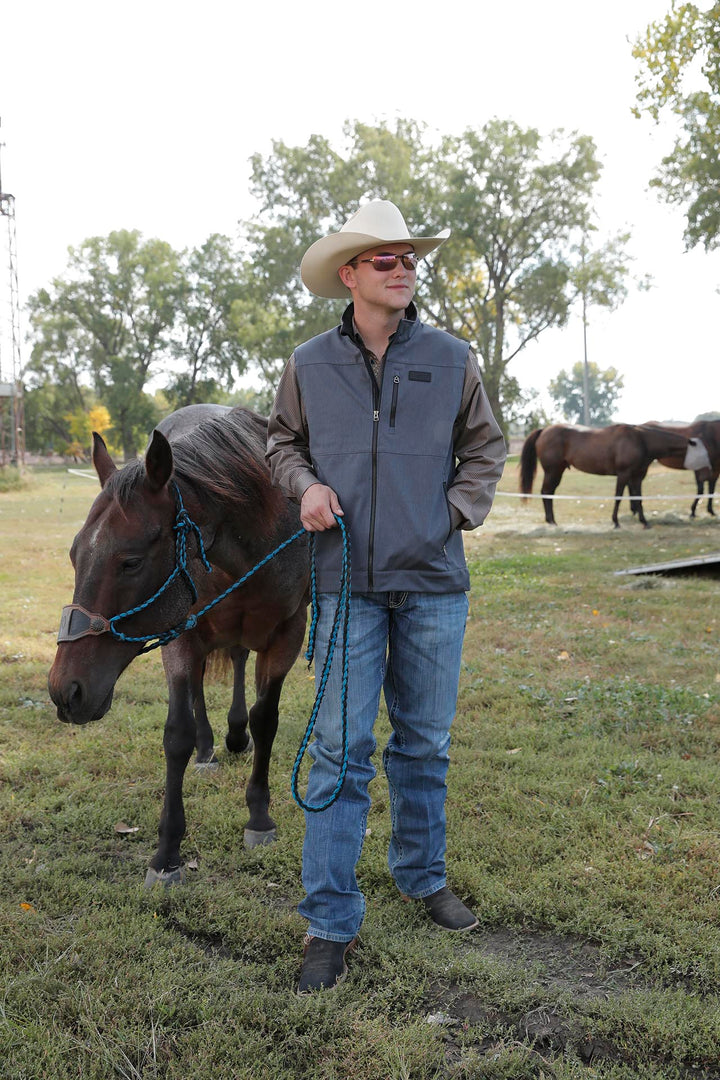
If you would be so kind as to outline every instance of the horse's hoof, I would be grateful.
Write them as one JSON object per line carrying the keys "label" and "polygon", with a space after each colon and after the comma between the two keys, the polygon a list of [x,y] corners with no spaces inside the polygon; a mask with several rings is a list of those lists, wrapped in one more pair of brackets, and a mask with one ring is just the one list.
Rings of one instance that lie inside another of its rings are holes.
{"label": "horse's hoof", "polygon": [[158,871],[152,868],[148,869],[145,877],[144,886],[149,889],[154,887],[155,885],[160,884],[165,888],[170,888],[184,883],[185,879],[185,868],[181,866],[168,871],[164,870]]}
{"label": "horse's hoof", "polygon": [[261,846],[266,846],[274,843],[277,838],[277,829],[275,828],[265,831],[254,830],[247,828],[244,831],[244,845],[246,849],[252,849]]}
{"label": "horse's hoof", "polygon": [[251,737],[248,733],[247,740],[244,746],[237,748],[230,744],[230,735],[226,734],[225,741],[226,748],[230,753],[237,754],[250,754],[253,749],[253,742]]}
{"label": "horse's hoof", "polygon": [[220,764],[214,756],[209,761],[196,761],[194,764],[195,771],[200,773],[211,772],[215,772],[219,770]]}

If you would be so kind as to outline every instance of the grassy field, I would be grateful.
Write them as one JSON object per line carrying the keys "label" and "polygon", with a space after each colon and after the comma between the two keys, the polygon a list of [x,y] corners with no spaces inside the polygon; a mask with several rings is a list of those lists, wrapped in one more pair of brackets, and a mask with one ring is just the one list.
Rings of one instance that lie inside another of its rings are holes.
{"label": "grassy field", "polygon": [[[132,1078],[174,1080],[428,1080],[432,1078],[720,1078],[720,774],[720,628],[718,575],[616,576],[616,569],[720,552],[720,518],[688,519],[692,477],[653,466],[644,493],[687,497],[646,502],[651,530],[639,528],[624,503],[619,531],[610,526],[612,479],[569,474],[560,487],[556,529],[545,525],[540,503],[500,495],[487,526],[466,538],[474,588],[452,752],[448,806],[449,870],[452,886],[477,910],[482,927],[464,938],[433,931],[415,906],[402,902],[386,871],[387,794],[379,774],[360,873],[369,908],[361,944],[346,984],[333,994],[300,999],[294,995],[304,923],[296,913],[303,820],[289,793],[290,771],[313,702],[313,682],[300,661],[288,680],[271,772],[278,844],[249,852],[242,848],[246,759],[233,761],[220,749],[221,769],[212,776],[188,773],[185,859],[198,865],[183,888],[145,890],[142,883],[156,835],[164,777],[161,740],[167,699],[158,653],[139,659],[120,680],[111,712],[98,724],[75,730],[59,723],[45,690],[60,612],[73,593],[68,548],[96,493],[95,483],[60,469],[35,470],[22,486],[0,491],[0,898],[0,1074],[10,1080]],[[207,694],[219,746],[230,687],[213,682]],[[509,462],[501,490],[517,491],[516,461]]]}

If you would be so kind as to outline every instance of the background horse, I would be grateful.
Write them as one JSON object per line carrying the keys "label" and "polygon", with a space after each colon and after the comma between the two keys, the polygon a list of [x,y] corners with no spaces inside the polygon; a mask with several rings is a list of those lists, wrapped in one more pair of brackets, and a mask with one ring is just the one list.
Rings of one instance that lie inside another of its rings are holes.
{"label": "background horse", "polygon": [[[103,488],[70,550],[76,576],[73,601],[49,676],[49,691],[61,721],[83,724],[100,718],[109,710],[117,677],[143,649],[141,638],[183,626],[189,613],[205,606],[299,528],[299,510],[272,486],[264,458],[267,421],[247,410],[208,406],[181,410],[162,423],[173,444],[156,428],[144,460],[116,469],[100,436],[94,435],[93,461]],[[248,721],[255,755],[245,797],[251,815],[244,835],[250,847],[274,839],[275,825],[269,814],[268,770],[283,682],[299,653],[304,637],[308,596],[308,544],[305,536],[296,540],[244,584],[162,649],[170,703],[164,735],[167,776],[158,848],[152,859],[146,882],[180,880],[180,845],[185,829],[182,789],[184,774],[195,744],[201,764],[214,761],[213,737],[204,704],[203,677],[208,655],[220,648],[228,650],[235,668],[235,687],[225,744],[235,752],[248,748]],[[244,691],[244,671],[249,649],[256,652],[256,700],[248,715]],[[185,519],[179,511],[175,483],[192,525],[183,543],[189,573],[179,572],[178,528]],[[110,616],[133,611],[116,625],[121,640],[108,629]],[[199,536],[215,572],[208,574],[201,556]],[[197,603],[188,579],[197,584]]]}
{"label": "background horse", "polygon": [[644,527],[648,527],[643,511],[641,499],[641,484],[653,459],[664,457],[683,463],[689,443],[688,437],[664,429],[621,424],[595,429],[558,424],[533,431],[523,443],[520,461],[520,491],[530,495],[539,459],[544,471],[542,492],[546,522],[556,525],[552,498],[566,469],[574,467],[586,473],[617,476],[612,521],[617,529],[620,500],[627,486],[631,504]]}
{"label": "background horse", "polygon": [[[648,426],[661,427],[701,441],[707,451],[710,466],[694,470],[697,489],[697,496],[691,506],[691,517],[695,517],[697,507],[704,494],[704,483],[708,482],[708,495],[707,512],[714,516],[713,497],[717,480],[720,473],[720,420],[706,420],[695,422],[689,425],[662,425],[656,422],[649,422]],[[671,468],[682,468],[675,459],[662,457],[658,459],[661,464]]]}

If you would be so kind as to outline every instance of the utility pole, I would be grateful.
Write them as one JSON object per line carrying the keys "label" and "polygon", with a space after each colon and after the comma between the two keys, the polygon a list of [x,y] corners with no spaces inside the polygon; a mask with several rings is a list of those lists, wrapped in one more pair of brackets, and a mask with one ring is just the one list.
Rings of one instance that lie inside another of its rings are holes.
{"label": "utility pole", "polygon": [[584,426],[590,426],[589,391],[589,375],[587,345],[587,303],[585,287],[583,287],[582,304],[583,338],[584,353],[583,376],[583,404]]}
{"label": "utility pole", "polygon": [[[6,418],[8,422],[10,462],[20,468],[24,467],[24,448],[25,450],[21,352],[19,295],[17,265],[17,244],[14,195],[4,191],[0,159],[0,215],[7,222],[7,237],[9,298],[9,333],[3,334],[0,326],[0,463],[4,465],[6,460]],[[10,358],[9,363],[2,353],[3,338],[9,338],[10,348]],[[4,145],[0,142],[0,154]]]}
{"label": "utility pole", "polygon": [[582,292],[582,314],[584,358],[583,365],[583,422],[585,426],[590,426],[589,387],[589,376],[587,342],[587,284],[586,261],[586,239],[583,233],[580,251],[582,272],[581,280]]}

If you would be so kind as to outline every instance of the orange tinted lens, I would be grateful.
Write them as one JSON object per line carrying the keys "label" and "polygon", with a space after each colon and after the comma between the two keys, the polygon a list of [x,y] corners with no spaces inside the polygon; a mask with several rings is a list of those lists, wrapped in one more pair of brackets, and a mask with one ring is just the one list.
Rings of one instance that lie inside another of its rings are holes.
{"label": "orange tinted lens", "polygon": [[417,258],[413,253],[404,255],[378,255],[367,260],[373,265],[374,269],[380,272],[390,271],[395,269],[399,261],[402,261],[403,267],[410,272],[415,271],[417,264]]}
{"label": "orange tinted lens", "polygon": [[399,256],[389,255],[382,255],[380,256],[375,256],[370,260],[375,270],[383,272],[395,269],[399,260]]}

